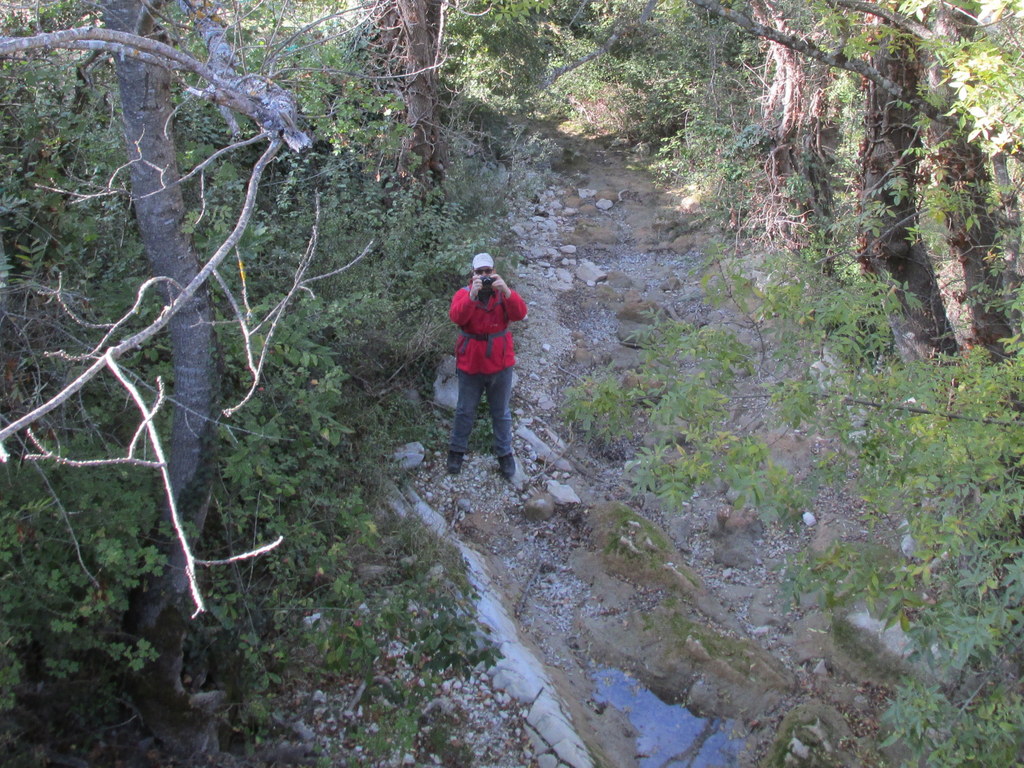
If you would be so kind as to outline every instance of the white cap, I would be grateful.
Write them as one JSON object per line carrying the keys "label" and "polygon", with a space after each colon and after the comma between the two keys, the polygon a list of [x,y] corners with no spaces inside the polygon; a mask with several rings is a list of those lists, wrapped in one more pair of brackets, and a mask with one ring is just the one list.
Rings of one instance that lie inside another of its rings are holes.
{"label": "white cap", "polygon": [[472,266],[473,270],[474,270],[484,267],[489,267],[493,269],[494,265],[492,256],[488,253],[485,252],[476,254],[473,259]]}

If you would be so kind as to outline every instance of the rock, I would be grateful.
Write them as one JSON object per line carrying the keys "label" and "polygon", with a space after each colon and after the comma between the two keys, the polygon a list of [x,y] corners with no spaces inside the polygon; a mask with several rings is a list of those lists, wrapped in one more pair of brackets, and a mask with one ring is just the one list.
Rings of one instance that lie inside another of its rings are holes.
{"label": "rock", "polygon": [[683,255],[689,252],[694,248],[695,242],[694,238],[690,235],[681,235],[672,240],[667,248],[677,254]]}
{"label": "rock", "polygon": [[551,411],[557,407],[556,403],[550,396],[545,393],[539,393],[536,398],[537,407],[543,411]]}
{"label": "rock", "polygon": [[616,270],[613,270],[607,273],[607,282],[610,287],[621,293],[625,292],[632,289],[643,288],[634,279],[624,272]]}
{"label": "rock", "polygon": [[603,198],[596,201],[595,205],[599,210],[606,211],[610,210],[614,205],[613,201]]}
{"label": "rock", "polygon": [[556,480],[549,480],[547,484],[547,490],[556,506],[564,506],[582,503],[575,490],[571,486],[557,482]]}
{"label": "rock", "polygon": [[458,384],[456,368],[456,360],[453,354],[444,358],[438,368],[433,387],[435,403],[452,411],[456,408],[458,400]]}
{"label": "rock", "polygon": [[581,246],[592,246],[600,244],[616,244],[619,240],[617,232],[613,228],[589,221],[580,221],[576,223],[575,231],[565,238],[566,244]]}
{"label": "rock", "polygon": [[549,464],[562,471],[573,471],[573,466],[560,455],[567,447],[553,434],[552,441],[554,448],[546,442],[531,429],[523,424],[516,428],[516,435],[522,438],[534,452],[539,460]]}
{"label": "rock", "polygon": [[607,274],[592,262],[584,260],[580,262],[576,269],[576,277],[589,285],[594,285],[607,279]]}
{"label": "rock", "polygon": [[690,691],[700,679],[707,686],[704,690],[698,689],[701,701],[712,709],[715,717],[759,718],[775,707],[794,686],[794,679],[779,662],[752,641],[723,634],[686,610],[685,603],[677,603],[631,612],[625,616],[590,616],[582,619],[594,658],[600,663],[627,671],[665,701],[677,700],[681,692]]}
{"label": "rock", "polygon": [[558,249],[562,254],[569,255],[573,255],[577,253],[577,246],[575,245],[568,244],[562,246]]}
{"label": "rock", "polygon": [[595,197],[597,194],[597,190],[589,188],[581,188],[576,191],[580,199],[586,199]]}
{"label": "rock", "polygon": [[802,664],[833,656],[833,646],[830,633],[830,623],[828,617],[818,612],[813,612],[797,621],[794,625],[791,643],[793,659],[797,664]]}
{"label": "rock", "polygon": [[634,349],[638,349],[642,347],[651,331],[652,326],[647,323],[643,323],[627,321],[620,321],[616,331],[616,336],[620,344]]}
{"label": "rock", "polygon": [[524,517],[532,522],[542,522],[551,518],[555,513],[555,503],[553,497],[548,494],[539,494],[529,499],[524,505],[523,510]]}
{"label": "rock", "polygon": [[616,312],[617,319],[621,321],[651,325],[655,324],[659,318],[664,312],[657,303],[647,300],[631,300],[627,299],[626,303]]}
{"label": "rock", "polygon": [[423,445],[418,442],[412,442],[404,445],[395,451],[393,455],[393,459],[398,462],[402,469],[412,469],[418,467],[423,463],[425,456],[425,450]]}
{"label": "rock", "polygon": [[673,292],[679,290],[683,285],[682,281],[677,277],[673,276],[666,279],[659,285],[659,289],[664,292]]}
{"label": "rock", "polygon": [[833,707],[813,699],[797,706],[786,715],[778,729],[769,764],[773,766],[792,766],[796,768],[837,768],[863,765],[854,748],[848,751],[841,746],[857,742],[842,713]]}

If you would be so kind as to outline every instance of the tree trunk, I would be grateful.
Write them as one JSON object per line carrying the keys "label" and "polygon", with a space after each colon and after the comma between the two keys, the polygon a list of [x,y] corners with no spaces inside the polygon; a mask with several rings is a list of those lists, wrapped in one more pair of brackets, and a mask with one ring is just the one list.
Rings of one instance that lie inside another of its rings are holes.
{"label": "tree trunk", "polygon": [[[963,268],[964,292],[957,298],[967,305],[972,324],[965,343],[983,346],[997,359],[1005,355],[1003,341],[1014,334],[1008,313],[1003,271],[1005,267],[999,234],[998,212],[992,201],[996,198],[989,155],[968,136],[971,126],[933,123],[931,132],[932,160],[935,166],[936,182],[950,198],[944,209],[947,241],[952,258]],[[935,31],[952,42],[971,39],[976,28],[965,14],[954,18],[956,10],[943,6],[936,20]],[[937,65],[930,68],[931,89],[952,104],[943,68]]]}
{"label": "tree trunk", "polygon": [[[798,52],[777,42],[768,41],[767,55],[772,77],[762,108],[762,123],[772,140],[772,150],[766,162],[765,168],[772,199],[768,209],[778,211],[768,216],[767,227],[791,248],[798,249],[808,245],[816,232],[827,231],[832,223],[832,195],[828,175],[832,157],[823,90],[808,79],[808,64]],[[784,27],[784,15],[767,1],[752,4],[753,17],[760,23]]]}
{"label": "tree trunk", "polygon": [[[172,130],[171,72],[130,57],[115,57],[131,173],[132,197],[139,228],[153,275],[171,278],[174,287],[167,288],[167,298],[196,276],[200,264],[192,242],[181,230],[185,209],[181,191]],[[126,630],[154,645],[157,657],[132,678],[133,701],[145,723],[168,747],[185,755],[217,749],[217,720],[211,714],[222,698],[219,693],[186,692],[182,680],[183,646],[187,631],[189,604],[183,552],[176,539],[169,538],[170,509],[163,508],[158,539],[167,559],[163,572],[146,580],[134,593],[126,620]],[[215,442],[215,364],[212,316],[208,294],[202,289],[169,323],[173,362],[173,416],[167,453],[171,483],[179,513],[195,536],[205,523],[212,473],[212,453]],[[105,22],[109,28],[146,35],[153,33],[153,20],[140,0],[107,0]]]}
{"label": "tree trunk", "polygon": [[[891,281],[901,307],[900,315],[890,316],[896,346],[903,360],[924,359],[940,353],[953,354],[957,346],[945,309],[930,257],[924,244],[916,233],[919,216],[917,178],[922,137],[914,124],[916,113],[894,99],[887,91],[868,81],[866,85],[865,138],[861,153],[863,187],[860,201],[869,221],[868,232],[877,231],[877,235],[865,233],[861,237],[861,262],[867,271],[882,276]],[[894,36],[878,45],[874,66],[894,82],[911,86],[917,83],[921,75],[916,52],[907,41]]]}
{"label": "tree trunk", "polygon": [[386,0],[385,8],[378,21],[388,67],[398,66],[399,71],[395,73],[398,91],[405,106],[405,121],[410,130],[403,142],[398,171],[403,178],[412,178],[430,187],[439,182],[445,177],[449,156],[439,115],[440,105],[438,69],[440,62],[446,0]]}

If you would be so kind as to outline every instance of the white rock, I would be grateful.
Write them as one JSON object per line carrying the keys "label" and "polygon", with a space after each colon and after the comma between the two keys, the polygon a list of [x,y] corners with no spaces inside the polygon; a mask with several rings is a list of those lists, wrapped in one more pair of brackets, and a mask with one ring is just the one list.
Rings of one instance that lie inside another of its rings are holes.
{"label": "white rock", "polygon": [[815,525],[817,521],[815,515],[809,511],[803,512],[802,519],[806,526],[810,527]]}
{"label": "white rock", "polygon": [[539,459],[556,467],[563,470],[571,470],[571,466],[565,459],[561,458],[559,452],[565,446],[557,446],[553,448],[532,430],[524,425],[520,425],[516,430],[516,434],[523,439],[534,452]]}
{"label": "white rock", "polygon": [[458,385],[456,369],[456,361],[454,355],[448,355],[442,361],[438,368],[433,387],[435,400],[438,405],[453,410],[457,407],[458,396]]}
{"label": "white rock", "polygon": [[599,209],[604,211],[608,211],[613,207],[614,203],[610,200],[602,198],[595,203],[595,206]]}
{"label": "white rock", "polygon": [[425,456],[425,448],[420,442],[412,442],[404,445],[395,451],[392,458],[404,469],[412,469],[418,467],[423,463]]}
{"label": "white rock", "polygon": [[789,745],[789,750],[793,755],[802,760],[807,760],[810,756],[810,749],[797,738],[793,737]]}
{"label": "white rock", "polygon": [[560,483],[554,480],[549,480],[547,484],[547,491],[552,497],[556,505],[562,505],[577,504],[581,502],[580,498],[572,487],[568,485]]}
{"label": "white rock", "polygon": [[575,735],[571,738],[565,739],[553,745],[553,750],[558,756],[561,762],[573,768],[592,768],[593,764],[591,759],[587,751],[583,745]]}
{"label": "white rock", "polygon": [[567,255],[572,255],[577,253],[577,246],[569,244],[567,245],[562,245],[559,249],[560,252]]}
{"label": "white rock", "polygon": [[597,190],[592,189],[588,188],[579,188],[577,191],[578,196],[582,199],[586,199],[597,196]]}
{"label": "white rock", "polygon": [[589,284],[595,284],[603,281],[607,279],[607,273],[592,262],[584,260],[580,262],[576,269],[576,277],[582,281]]}
{"label": "white rock", "polygon": [[902,536],[900,548],[905,557],[909,558],[913,557],[916,549],[916,543],[912,535],[908,533]]}

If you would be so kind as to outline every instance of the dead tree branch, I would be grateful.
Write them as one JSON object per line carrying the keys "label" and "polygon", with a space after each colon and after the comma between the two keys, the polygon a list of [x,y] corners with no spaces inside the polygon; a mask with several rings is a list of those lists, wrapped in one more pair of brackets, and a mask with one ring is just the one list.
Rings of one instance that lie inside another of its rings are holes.
{"label": "dead tree branch", "polygon": [[164,329],[170,320],[209,279],[215,270],[238,243],[246,229],[255,207],[256,195],[263,172],[279,151],[282,141],[275,138],[253,168],[248,185],[246,197],[233,230],[192,281],[170,302],[150,325],[99,354],[88,367],[58,393],[26,415],[0,428],[0,463],[5,463],[10,457],[3,444],[6,439],[35,422],[64,403],[108,366],[107,359],[115,361],[128,353],[137,349]]}

